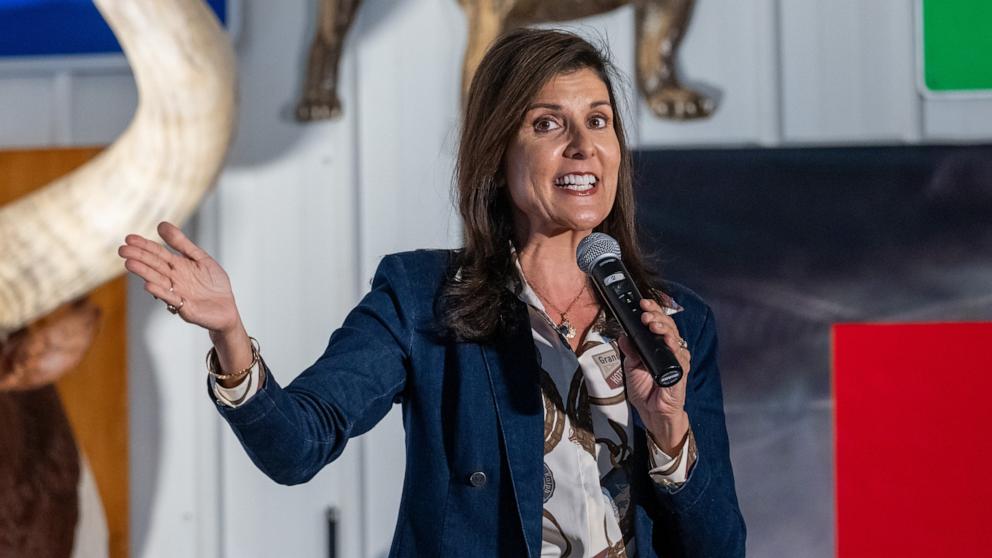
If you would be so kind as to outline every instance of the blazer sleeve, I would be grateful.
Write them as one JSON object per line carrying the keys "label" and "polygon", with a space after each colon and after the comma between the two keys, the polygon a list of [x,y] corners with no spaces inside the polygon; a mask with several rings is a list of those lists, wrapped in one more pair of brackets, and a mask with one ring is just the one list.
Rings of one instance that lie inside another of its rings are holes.
{"label": "blazer sleeve", "polygon": [[365,433],[381,420],[404,388],[410,359],[414,319],[406,275],[400,257],[388,256],[381,261],[372,282],[371,290],[347,316],[342,326],[332,334],[324,354],[285,388],[280,387],[270,369],[266,365],[264,386],[243,405],[233,408],[215,402],[219,412],[228,423],[255,465],[276,482],[289,485],[307,482],[325,465],[341,454],[349,438]]}
{"label": "blazer sleeve", "polygon": [[658,549],[659,556],[695,556],[744,557],[745,551],[746,528],[738,503],[730,457],[717,355],[716,327],[711,310],[707,307],[700,332],[689,348],[693,351],[686,405],[698,450],[697,460],[686,482],[671,490],[655,482],[651,482],[660,510],[655,522],[654,544]]}

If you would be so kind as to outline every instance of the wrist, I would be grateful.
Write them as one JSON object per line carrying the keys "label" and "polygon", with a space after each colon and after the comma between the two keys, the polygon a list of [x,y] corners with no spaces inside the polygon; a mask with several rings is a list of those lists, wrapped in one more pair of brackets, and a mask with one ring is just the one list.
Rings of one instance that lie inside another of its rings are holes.
{"label": "wrist", "polygon": [[[210,330],[210,338],[214,347],[213,351],[215,360],[212,369],[216,374],[234,374],[249,367],[253,362],[255,353],[251,339],[248,335],[240,320],[237,327],[223,331]],[[232,387],[240,383],[245,377],[238,376],[227,378],[217,378],[223,387]]]}
{"label": "wrist", "polygon": [[645,422],[648,432],[654,442],[662,452],[669,456],[673,456],[678,454],[689,430],[690,424],[687,414],[684,410],[674,415],[656,416]]}
{"label": "wrist", "polygon": [[[261,358],[257,341],[249,337],[249,346],[251,353],[251,360],[249,364],[243,367],[235,369],[221,364],[222,355],[216,346],[207,353],[207,367],[210,374],[221,387],[232,388],[242,385],[251,378],[252,374],[260,371],[261,365]],[[229,363],[238,362],[237,357],[227,354],[224,360]]]}
{"label": "wrist", "polygon": [[238,342],[245,337],[247,337],[247,332],[239,317],[232,325],[226,328],[218,330],[207,330],[211,341],[216,347],[219,343],[230,346]]}

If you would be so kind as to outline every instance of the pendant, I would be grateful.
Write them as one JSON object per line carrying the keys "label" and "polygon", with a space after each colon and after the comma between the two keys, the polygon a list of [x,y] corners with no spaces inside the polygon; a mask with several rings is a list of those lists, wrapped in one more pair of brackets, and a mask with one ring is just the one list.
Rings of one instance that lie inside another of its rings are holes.
{"label": "pendant", "polygon": [[571,324],[566,315],[562,314],[561,321],[557,327],[559,334],[570,340],[576,336],[576,330],[572,324]]}

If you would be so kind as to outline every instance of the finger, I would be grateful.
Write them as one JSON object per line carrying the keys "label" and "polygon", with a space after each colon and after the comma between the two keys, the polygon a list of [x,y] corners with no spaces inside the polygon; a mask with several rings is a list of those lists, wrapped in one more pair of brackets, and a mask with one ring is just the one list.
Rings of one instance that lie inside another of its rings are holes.
{"label": "finger", "polygon": [[663,336],[666,344],[673,354],[679,357],[683,354],[688,354],[687,346],[683,346],[685,343],[684,339],[678,334],[677,330],[666,330]]}
{"label": "finger", "polygon": [[171,279],[137,259],[130,258],[125,261],[125,268],[129,271],[139,276],[147,282],[159,284],[167,289],[172,285]]}
{"label": "finger", "polygon": [[655,299],[649,298],[642,298],[640,305],[642,309],[648,312],[656,312],[667,317],[668,316],[665,310]]}
{"label": "finger", "polygon": [[145,285],[145,290],[157,298],[167,303],[178,307],[183,301],[182,297],[177,293],[170,291],[168,287],[165,287],[156,283],[146,282]]}
{"label": "finger", "polygon": [[671,317],[662,312],[656,311],[644,311],[641,315],[642,322],[646,324],[652,322],[657,321],[669,324],[674,326],[675,322]]}
{"label": "finger", "polygon": [[673,346],[672,337],[677,341],[680,337],[676,323],[670,316],[661,311],[661,307],[654,301],[650,299],[642,299],[640,305],[643,311],[641,318],[642,323],[653,333],[657,335],[663,335],[666,339],[666,343],[671,347]]}
{"label": "finger", "polygon": [[673,351],[682,368],[684,373],[682,378],[679,383],[684,385],[687,377],[691,370],[691,354],[687,348],[678,345]]}
{"label": "finger", "polygon": [[671,347],[677,346],[678,341],[681,337],[676,327],[673,325],[659,321],[648,323],[647,326],[648,330],[655,335],[663,336],[665,343]]}
{"label": "finger", "polygon": [[158,226],[158,232],[165,242],[170,246],[185,256],[195,261],[199,261],[207,256],[206,252],[197,246],[177,227],[170,223],[163,221]]}
{"label": "finger", "polygon": [[663,310],[656,300],[652,298],[641,298],[641,307],[646,310],[653,311],[659,311],[659,312]]}
{"label": "finger", "polygon": [[651,321],[661,321],[669,324],[673,326],[675,325],[674,319],[665,312],[660,305],[650,299],[641,299],[642,320],[645,324]]}
{"label": "finger", "polygon": [[662,336],[665,344],[676,357],[678,359],[684,370],[687,370],[690,358],[690,354],[687,347],[683,347],[684,340],[679,333],[676,326],[660,322],[653,322],[649,324],[649,329],[652,333]]}
{"label": "finger", "polygon": [[680,337],[679,337],[678,333],[667,326],[655,323],[651,325],[650,329],[654,334],[662,337],[662,342],[668,349],[678,360],[681,348],[679,344]]}
{"label": "finger", "polygon": [[155,254],[133,245],[123,245],[118,250],[118,254],[128,260],[135,260],[140,262],[146,266],[151,268],[160,274],[167,277],[171,276],[172,269],[168,264]]}
{"label": "finger", "polygon": [[136,234],[130,234],[125,237],[125,243],[129,245],[134,246],[155,255],[165,263],[167,267],[171,268],[175,266],[177,256],[168,250],[163,246],[157,242],[145,238]]}

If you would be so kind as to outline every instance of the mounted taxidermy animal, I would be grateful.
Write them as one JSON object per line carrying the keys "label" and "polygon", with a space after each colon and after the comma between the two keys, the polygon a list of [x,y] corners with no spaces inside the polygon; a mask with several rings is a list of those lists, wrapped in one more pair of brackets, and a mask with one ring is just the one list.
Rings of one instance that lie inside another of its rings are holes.
{"label": "mounted taxidermy animal", "polygon": [[[502,32],[530,24],[567,21],[605,13],[629,4],[634,5],[637,49],[636,58],[636,74],[638,89],[655,115],[667,119],[688,120],[708,117],[716,107],[709,97],[682,84],[677,72],[677,54],[692,15],[696,0],[458,0],[467,16],[469,25],[468,42],[463,62],[462,93],[466,92],[476,69],[489,46]],[[337,93],[339,60],[345,36],[353,21],[361,0],[320,0],[318,27],[310,49],[307,73],[302,98],[295,109],[298,121],[310,121],[333,118],[341,113],[341,104]]]}

